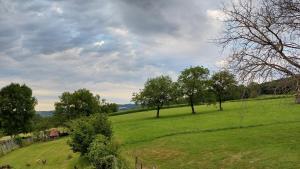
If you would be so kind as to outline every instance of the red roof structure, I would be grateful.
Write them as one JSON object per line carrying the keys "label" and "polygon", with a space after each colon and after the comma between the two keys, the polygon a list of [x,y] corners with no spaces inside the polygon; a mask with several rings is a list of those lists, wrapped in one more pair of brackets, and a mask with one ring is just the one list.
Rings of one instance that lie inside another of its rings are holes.
{"label": "red roof structure", "polygon": [[49,133],[50,138],[55,138],[59,137],[59,133],[58,129],[54,128],[50,130],[50,135]]}

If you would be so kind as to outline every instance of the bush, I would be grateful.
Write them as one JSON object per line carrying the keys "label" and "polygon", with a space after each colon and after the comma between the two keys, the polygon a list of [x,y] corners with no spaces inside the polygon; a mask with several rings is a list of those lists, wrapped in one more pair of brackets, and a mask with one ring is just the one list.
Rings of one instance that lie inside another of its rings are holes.
{"label": "bush", "polygon": [[96,114],[90,117],[88,121],[93,126],[95,133],[95,135],[100,134],[104,135],[106,137],[111,138],[112,136],[112,129],[110,121],[108,119],[108,115],[102,113],[100,114]]}
{"label": "bush", "polygon": [[108,138],[100,134],[96,136],[96,137],[91,144],[88,150],[89,150],[87,156],[92,165],[97,169],[109,169],[118,168],[123,169],[127,168],[125,163],[123,159],[120,158],[119,146],[120,145],[115,142],[112,141]]}
{"label": "bush", "polygon": [[83,155],[87,153],[89,145],[93,142],[94,139],[97,134],[101,134],[110,139],[112,135],[111,123],[108,120],[107,115],[103,114],[96,114],[90,117],[85,117],[72,121],[71,125],[70,126],[70,138],[69,144],[74,152],[80,152],[82,156]]}
{"label": "bush", "polygon": [[22,137],[18,136],[15,136],[14,138],[14,142],[21,147],[23,146],[23,144]]}

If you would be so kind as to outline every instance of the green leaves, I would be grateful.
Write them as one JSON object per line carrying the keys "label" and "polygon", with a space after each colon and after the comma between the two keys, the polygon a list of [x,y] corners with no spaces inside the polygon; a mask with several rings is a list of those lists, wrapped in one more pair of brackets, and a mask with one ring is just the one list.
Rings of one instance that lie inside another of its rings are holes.
{"label": "green leaves", "polygon": [[194,95],[194,96],[198,95],[207,88],[207,82],[209,74],[209,70],[208,69],[201,66],[197,66],[195,67],[191,67],[186,69],[182,71],[178,79],[178,82],[182,91],[184,95],[189,96]]}
{"label": "green leaves", "polygon": [[1,126],[3,129],[5,134],[11,135],[15,135],[19,133],[25,132],[29,132],[32,128],[32,118],[33,118],[35,114],[35,110],[34,108],[37,103],[37,101],[32,95],[32,90],[24,84],[25,85],[22,85],[13,83],[1,89],[0,94],[0,118]]}
{"label": "green leaves", "polygon": [[96,135],[100,134],[110,139],[112,135],[112,132],[111,123],[109,122],[106,114],[98,114],[100,113],[87,117],[83,117],[79,119],[72,121],[71,125],[70,126],[71,131],[70,135],[71,141],[70,139],[69,144],[74,152],[79,152],[83,155],[87,153],[88,152],[88,148],[96,136]]}
{"label": "green leaves", "polygon": [[219,103],[219,109],[222,110],[223,110],[222,105],[221,105],[223,100],[225,96],[231,93],[232,93],[233,87],[235,87],[237,83],[233,74],[232,74],[227,71],[221,71],[214,74],[211,79],[211,85],[213,92],[217,95]]}
{"label": "green leaves", "polygon": [[193,105],[198,101],[200,100],[202,94],[203,95],[204,95],[204,91],[207,90],[209,71],[208,69],[201,66],[197,66],[195,67],[191,67],[186,69],[182,71],[178,79],[178,83],[182,92],[183,96],[188,98],[190,104],[192,108],[192,113],[195,113]]}
{"label": "green leaves", "polygon": [[60,101],[55,103],[55,114],[54,114],[61,123],[73,119],[84,116],[90,116],[91,114],[98,113],[106,113],[110,112],[110,106],[104,101],[106,100],[100,100],[100,96],[98,95],[93,95],[89,90],[85,89],[79,89],[73,93],[65,92],[60,96]]}
{"label": "green leaves", "polygon": [[141,104],[142,106],[151,107],[156,107],[158,112],[157,117],[159,117],[159,109],[164,105],[169,103],[173,98],[173,90],[172,92],[173,87],[173,83],[171,77],[167,76],[161,76],[154,78],[150,79],[145,83],[144,88],[138,93],[134,93],[133,96],[132,101],[133,101],[137,104]]}
{"label": "green leaves", "polygon": [[221,71],[214,74],[211,79],[211,85],[213,90],[217,95],[224,94],[226,93],[224,92],[229,92],[230,88],[231,88],[237,85],[237,83],[233,74],[232,74],[227,71]]}

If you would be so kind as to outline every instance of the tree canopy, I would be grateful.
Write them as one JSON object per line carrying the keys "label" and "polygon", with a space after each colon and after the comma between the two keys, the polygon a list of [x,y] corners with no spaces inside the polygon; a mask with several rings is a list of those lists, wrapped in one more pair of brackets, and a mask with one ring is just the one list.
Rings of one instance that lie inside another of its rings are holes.
{"label": "tree canopy", "polygon": [[105,102],[104,100],[100,100],[100,96],[98,95],[93,95],[89,90],[85,89],[80,89],[72,93],[68,92],[64,92],[60,97],[60,101],[55,103],[55,111],[54,115],[62,122],[73,119],[83,116],[90,116],[91,114],[103,112],[104,113],[108,113],[109,109],[106,107],[102,108],[102,106]]}
{"label": "tree canopy", "polygon": [[172,94],[173,96],[172,90],[174,85],[170,76],[160,76],[158,77],[149,79],[145,84],[143,89],[138,93],[134,93],[133,95],[132,102],[133,100],[136,104],[140,104],[143,106],[156,108],[157,112],[156,117],[159,118],[159,112],[163,105],[168,104],[172,99]]}
{"label": "tree canopy", "polygon": [[211,78],[211,85],[212,89],[216,95],[219,102],[219,110],[223,110],[222,106],[222,102],[225,96],[231,93],[233,89],[237,84],[237,83],[233,74],[232,74],[227,71],[222,71],[215,73]]}
{"label": "tree canopy", "polygon": [[209,74],[209,70],[208,69],[201,66],[197,66],[195,67],[191,67],[184,70],[183,70],[179,76],[178,81],[180,88],[184,96],[187,97],[192,109],[192,113],[195,114],[194,105],[197,101],[197,98],[199,101],[200,95],[203,95],[205,90],[207,89],[207,82]]}
{"label": "tree canopy", "polygon": [[12,83],[7,86],[2,88],[0,92],[0,120],[4,133],[12,136],[21,133],[25,133],[31,131],[32,127],[32,119],[35,114],[35,105],[37,104],[37,100],[32,96],[32,91],[29,87],[24,84],[23,85]]}

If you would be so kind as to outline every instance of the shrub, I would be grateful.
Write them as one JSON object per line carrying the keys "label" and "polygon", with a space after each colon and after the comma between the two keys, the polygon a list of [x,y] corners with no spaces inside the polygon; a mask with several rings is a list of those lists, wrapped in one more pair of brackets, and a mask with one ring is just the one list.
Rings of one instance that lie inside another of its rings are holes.
{"label": "shrub", "polygon": [[85,117],[72,121],[71,125],[70,126],[70,138],[69,144],[74,152],[80,152],[82,156],[83,155],[87,153],[89,145],[91,144],[97,134],[101,134],[110,139],[112,135],[111,123],[108,120],[107,115],[103,114],[96,114],[90,117]]}
{"label": "shrub", "polygon": [[104,136],[100,134],[96,136],[96,137],[91,144],[88,150],[89,150],[87,156],[92,165],[97,169],[109,169],[118,168],[123,169],[127,168],[125,163],[123,159],[120,158],[119,145],[119,144]]}
{"label": "shrub", "polygon": [[23,144],[22,137],[18,136],[15,136],[14,138],[14,142],[21,147],[23,146]]}
{"label": "shrub", "polygon": [[89,118],[89,122],[93,127],[95,132],[95,136],[97,134],[101,134],[105,136],[106,137],[111,138],[112,136],[112,129],[110,121],[108,120],[108,116],[105,114],[95,114]]}

